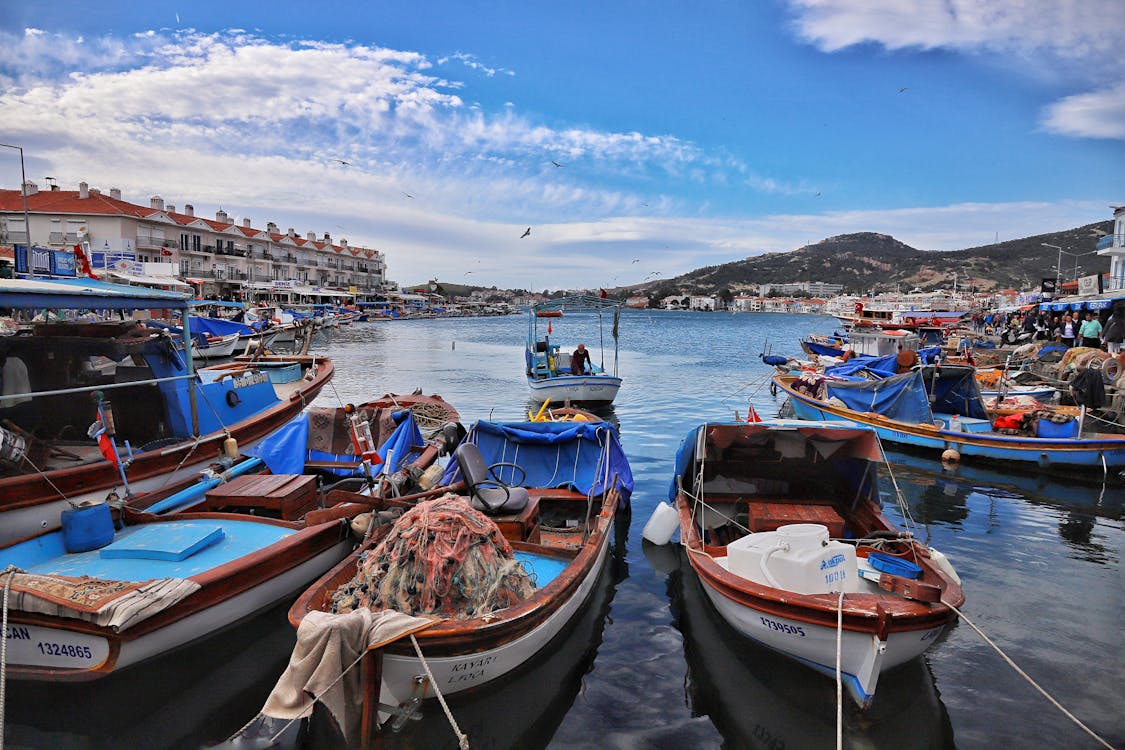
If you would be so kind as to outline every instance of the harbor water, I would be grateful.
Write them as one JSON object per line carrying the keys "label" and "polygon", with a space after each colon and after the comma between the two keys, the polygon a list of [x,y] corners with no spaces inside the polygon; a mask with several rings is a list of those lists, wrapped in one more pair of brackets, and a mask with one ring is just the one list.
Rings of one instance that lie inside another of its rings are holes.
{"label": "harbor water", "polygon": [[[566,635],[510,679],[449,704],[473,748],[830,748],[836,741],[836,691],[834,681],[737,636],[714,613],[678,547],[645,543],[640,532],[659,502],[668,500],[675,451],[686,432],[700,421],[745,418],[750,402],[762,417],[774,416],[782,404],[767,387],[772,368],[760,362],[759,353],[799,355],[799,336],[832,330],[835,320],[819,316],[626,311],[621,315],[618,371],[625,380],[615,405],[605,413],[617,422],[636,479],[632,513],[619,524],[613,556],[589,606]],[[967,600],[962,611],[1052,696],[1115,747],[1125,747],[1125,664],[1121,644],[1125,599],[1123,576],[1122,486],[1034,477],[1025,470],[961,466],[947,471],[934,459],[890,450],[891,473],[884,472],[881,485],[886,515],[903,525],[894,494],[900,490],[921,538],[947,555],[961,576]],[[231,734],[260,707],[287,659],[293,637],[281,608],[184,654],[164,658],[140,675],[105,685],[38,688],[8,685],[7,747],[199,748]],[[964,621],[947,631],[925,656],[882,676],[873,706],[862,712],[844,696],[844,745],[856,748],[1098,747],[1096,743],[1016,672]],[[531,406],[523,373],[525,316],[360,323],[339,329],[320,351],[334,360],[337,375],[316,403],[329,407],[417,389],[439,394],[459,409],[464,420],[519,420]],[[599,329],[595,313],[565,314],[552,322],[552,339],[566,351],[584,341],[595,363],[614,369],[610,319]],[[441,709],[434,703],[389,741],[390,747],[455,748],[457,742]],[[90,698],[119,691],[117,718],[103,710],[82,718],[83,689]],[[191,678],[177,676],[186,658],[193,665]]]}

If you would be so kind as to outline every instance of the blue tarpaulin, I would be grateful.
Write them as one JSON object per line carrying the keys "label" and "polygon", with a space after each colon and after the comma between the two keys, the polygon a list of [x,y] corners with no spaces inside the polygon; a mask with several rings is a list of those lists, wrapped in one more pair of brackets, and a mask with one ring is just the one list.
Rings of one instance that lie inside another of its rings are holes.
{"label": "blue tarpaulin", "polygon": [[[302,413],[260,443],[246,454],[261,458],[273,474],[302,474],[307,460],[348,462],[358,460],[354,454],[334,454],[308,449],[309,428],[307,415]],[[425,443],[412,412],[405,410],[396,415],[396,419],[402,418],[396,429],[378,449],[378,454],[384,463],[377,470],[392,473],[401,469],[418,455]],[[362,470],[336,469],[331,472],[343,475],[358,474]],[[387,457],[393,450],[392,466],[386,467]]]}
{"label": "blue tarpaulin", "polygon": [[[836,377],[849,377],[862,370],[868,370],[882,376],[892,376],[897,374],[896,354],[879,357],[861,355],[854,357],[846,362],[825,369],[825,374]],[[917,350],[920,362],[927,365],[933,364],[940,354],[941,350],[940,345]]]}
{"label": "blue tarpaulin", "polygon": [[[505,463],[515,464],[523,469],[525,475],[522,481],[519,471],[506,466],[498,469],[496,479],[525,487],[566,488],[585,494],[599,495],[615,483],[620,494],[622,506],[627,505],[634,486],[631,470],[614,428],[603,422],[547,422],[497,423],[478,420],[465,439],[477,445],[488,464]],[[457,461],[451,461],[441,482],[448,484],[461,479]]]}
{"label": "blue tarpaulin", "polygon": [[912,372],[876,380],[826,381],[826,399],[837,398],[851,410],[863,412],[873,412],[892,419],[906,422],[933,424],[935,413],[955,414],[988,420],[987,412],[981,399],[979,388],[971,367],[955,366],[936,367],[928,366]]}

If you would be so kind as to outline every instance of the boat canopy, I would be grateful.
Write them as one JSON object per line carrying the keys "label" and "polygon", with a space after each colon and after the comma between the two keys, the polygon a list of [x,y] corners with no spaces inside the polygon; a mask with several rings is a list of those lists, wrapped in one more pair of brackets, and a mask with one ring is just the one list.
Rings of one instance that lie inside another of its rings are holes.
{"label": "boat canopy", "polygon": [[[615,429],[605,422],[552,422],[500,423],[478,421],[471,429],[465,440],[476,444],[489,465],[504,462],[516,464],[524,470],[526,476],[518,483],[526,487],[565,488],[589,495],[599,496],[615,484],[620,493],[622,506],[627,504],[635,485],[631,470]],[[456,461],[450,461],[442,481],[448,484],[460,480],[460,470]],[[498,478],[511,484],[520,479],[518,471],[514,477],[506,466]]]}
{"label": "boat canopy", "polygon": [[185,309],[191,297],[183,293],[112,283],[90,279],[0,279],[0,308],[41,309]]}
{"label": "boat canopy", "polygon": [[[877,374],[881,377],[889,377],[897,374],[896,353],[882,357],[856,356],[843,363],[826,368],[825,373],[830,376],[839,377],[849,377],[864,370]],[[917,350],[920,362],[927,365],[935,363],[941,353],[942,346],[933,346]]]}
{"label": "boat canopy", "polygon": [[861,412],[873,412],[887,418],[910,423],[933,424],[935,413],[955,414],[981,419],[989,419],[972,367],[956,366],[926,366],[911,372],[875,380],[825,380],[826,400],[836,399],[849,409]]}

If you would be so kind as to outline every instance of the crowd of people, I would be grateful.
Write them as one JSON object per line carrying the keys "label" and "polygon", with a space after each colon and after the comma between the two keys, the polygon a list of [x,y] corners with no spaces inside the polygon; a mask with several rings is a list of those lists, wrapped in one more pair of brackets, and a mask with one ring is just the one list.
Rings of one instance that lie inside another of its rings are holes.
{"label": "crowd of people", "polygon": [[971,317],[974,330],[986,334],[998,335],[1007,343],[1021,343],[1029,341],[1053,341],[1069,347],[1081,346],[1103,349],[1115,355],[1121,352],[1125,334],[1125,306],[1117,305],[1112,310],[1060,313],[1040,310],[1027,312],[991,313],[978,312]]}

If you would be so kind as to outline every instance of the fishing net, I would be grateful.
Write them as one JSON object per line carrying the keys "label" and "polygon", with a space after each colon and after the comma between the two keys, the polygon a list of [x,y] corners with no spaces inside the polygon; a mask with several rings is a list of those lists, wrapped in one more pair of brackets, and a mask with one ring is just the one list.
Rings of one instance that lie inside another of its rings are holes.
{"label": "fishing net", "polygon": [[511,606],[529,597],[535,589],[534,579],[513,556],[512,547],[488,517],[472,508],[467,499],[449,494],[420,503],[397,520],[388,535],[360,564],[355,578],[338,589],[333,596],[331,612],[348,612],[360,607],[375,609],[388,608],[412,615],[433,615],[453,619],[470,619]]}

